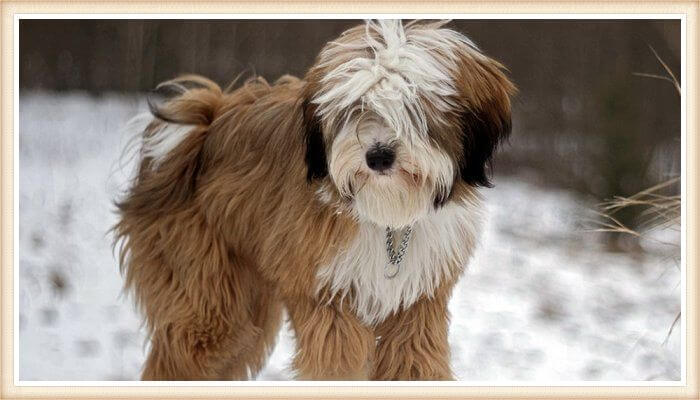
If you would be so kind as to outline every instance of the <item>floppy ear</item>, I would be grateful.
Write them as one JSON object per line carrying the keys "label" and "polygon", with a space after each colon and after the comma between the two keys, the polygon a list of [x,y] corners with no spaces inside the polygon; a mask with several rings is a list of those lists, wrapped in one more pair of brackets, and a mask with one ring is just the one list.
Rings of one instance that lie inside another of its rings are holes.
{"label": "floppy ear", "polygon": [[508,137],[511,131],[511,123],[510,112],[506,114],[496,115],[480,110],[468,110],[463,113],[462,119],[463,161],[460,170],[461,177],[468,185],[477,186],[492,187],[489,177],[492,167],[491,163],[494,153],[500,142]]}
{"label": "floppy ear", "polygon": [[496,149],[500,143],[510,135],[511,129],[511,109],[510,96],[516,92],[515,87],[502,72],[503,67],[495,61],[482,56],[471,60],[471,66],[462,76],[465,105],[461,118],[463,153],[460,168],[461,178],[469,185],[476,186],[493,187],[489,179],[492,158]]}
{"label": "floppy ear", "polygon": [[316,107],[305,100],[302,106],[303,107],[305,143],[306,147],[305,152],[305,161],[307,168],[307,180],[309,183],[315,180],[325,178],[328,174],[328,169],[325,146],[321,125],[319,118],[315,113]]}

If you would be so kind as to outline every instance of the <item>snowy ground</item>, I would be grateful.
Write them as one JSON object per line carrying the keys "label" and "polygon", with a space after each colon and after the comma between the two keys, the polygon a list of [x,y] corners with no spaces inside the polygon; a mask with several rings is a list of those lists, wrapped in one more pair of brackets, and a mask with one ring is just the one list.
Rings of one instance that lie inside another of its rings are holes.
{"label": "snowy ground", "polygon": [[[588,205],[566,192],[537,188],[513,178],[496,177],[496,188],[486,191],[490,215],[482,246],[457,288],[450,305],[453,320],[450,333],[453,366],[460,380],[474,381],[669,380],[681,379],[679,326],[665,339],[680,307],[679,251],[651,243],[636,255],[606,252],[593,234],[582,229]],[[111,202],[126,174],[118,172],[117,160],[126,140],[118,134],[120,126],[144,104],[133,98],[116,96],[94,97],[79,94],[59,96],[23,93],[20,99],[19,256],[19,379],[25,380],[137,380],[146,347],[140,321],[128,298],[120,295],[122,281],[111,250],[111,239],[107,232],[115,219]],[[293,350],[293,336],[286,326],[279,335],[279,343],[259,380],[289,380],[288,364]]]}

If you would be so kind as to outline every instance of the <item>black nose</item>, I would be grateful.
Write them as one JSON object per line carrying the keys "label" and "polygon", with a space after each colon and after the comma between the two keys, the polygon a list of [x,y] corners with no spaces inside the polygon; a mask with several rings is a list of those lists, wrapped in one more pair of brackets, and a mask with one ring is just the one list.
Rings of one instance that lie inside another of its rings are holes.
{"label": "black nose", "polygon": [[394,150],[388,147],[380,146],[375,146],[369,150],[366,154],[366,161],[369,168],[376,171],[381,172],[391,168],[395,160],[395,154]]}

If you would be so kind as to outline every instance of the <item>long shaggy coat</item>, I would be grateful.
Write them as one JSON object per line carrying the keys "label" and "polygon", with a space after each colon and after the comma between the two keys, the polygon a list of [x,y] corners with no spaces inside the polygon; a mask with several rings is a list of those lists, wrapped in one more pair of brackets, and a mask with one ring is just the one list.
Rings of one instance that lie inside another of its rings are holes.
{"label": "long shaggy coat", "polygon": [[[114,229],[125,283],[145,315],[151,346],[142,376],[143,380],[221,380],[254,378],[273,347],[285,307],[298,343],[293,365],[299,379],[450,380],[447,305],[451,291],[477,244],[480,228],[480,199],[476,187],[489,185],[486,168],[497,145],[510,131],[510,97],[514,91],[500,64],[482,54],[466,37],[437,23],[402,23],[398,21],[373,21],[349,30],[325,47],[303,80],[286,75],[271,85],[259,77],[234,90],[225,91],[205,78],[190,75],[162,84],[178,94],[151,109],[153,116],[139,132],[139,167],[129,190],[117,203],[120,219]],[[386,229],[404,233],[409,225],[413,232],[402,264],[394,277],[387,277]],[[397,155],[391,174],[375,174],[364,161],[367,148],[386,143]]]}

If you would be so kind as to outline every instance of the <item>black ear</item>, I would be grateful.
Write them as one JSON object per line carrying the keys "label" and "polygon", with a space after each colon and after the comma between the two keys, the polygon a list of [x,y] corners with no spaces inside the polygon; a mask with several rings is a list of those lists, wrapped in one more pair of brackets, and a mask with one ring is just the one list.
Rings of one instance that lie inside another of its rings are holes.
{"label": "black ear", "polygon": [[303,104],[305,139],[306,148],[305,151],[305,161],[307,168],[307,181],[312,182],[313,180],[325,178],[328,174],[328,168],[325,147],[320,120],[315,114],[315,108],[306,101]]}
{"label": "black ear", "polygon": [[505,108],[494,106],[483,110],[468,110],[463,113],[461,122],[462,126],[463,154],[462,164],[460,169],[461,177],[467,184],[474,186],[492,187],[490,180],[491,161],[495,151],[499,144],[511,134],[511,116],[509,107]]}

